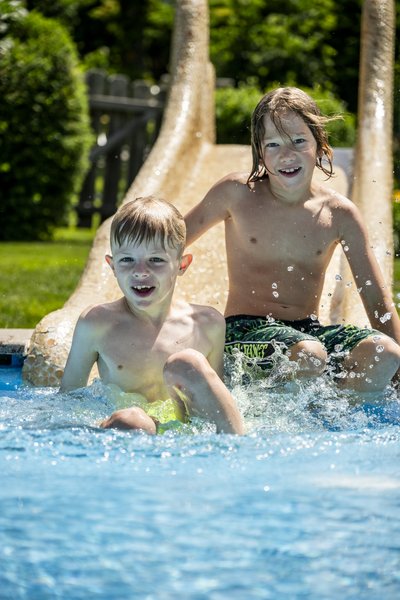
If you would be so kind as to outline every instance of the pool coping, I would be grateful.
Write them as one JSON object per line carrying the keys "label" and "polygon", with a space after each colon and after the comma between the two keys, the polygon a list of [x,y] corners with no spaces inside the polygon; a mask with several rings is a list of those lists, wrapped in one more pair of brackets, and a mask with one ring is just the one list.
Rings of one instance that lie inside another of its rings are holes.
{"label": "pool coping", "polygon": [[27,352],[31,336],[33,335],[34,329],[0,329],[0,355],[16,355],[25,356]]}

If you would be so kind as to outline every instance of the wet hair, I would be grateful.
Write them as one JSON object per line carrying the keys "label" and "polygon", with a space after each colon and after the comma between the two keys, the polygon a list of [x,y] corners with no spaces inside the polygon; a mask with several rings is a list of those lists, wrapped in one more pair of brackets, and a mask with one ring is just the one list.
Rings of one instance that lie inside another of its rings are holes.
{"label": "wet hair", "polygon": [[124,203],[117,211],[112,221],[110,236],[111,242],[120,246],[127,241],[134,244],[148,243],[156,239],[160,241],[164,249],[168,246],[177,250],[182,255],[186,241],[186,228],[183,216],[172,204],[165,200],[154,196],[146,196]]}
{"label": "wet hair", "polygon": [[[342,117],[338,116],[327,117],[323,115],[314,100],[306,93],[295,87],[284,87],[275,89],[262,97],[253,112],[251,119],[252,168],[247,183],[258,181],[268,175],[268,171],[264,164],[262,143],[265,132],[263,119],[265,115],[269,116],[272,122],[281,134],[288,136],[282,124],[282,117],[290,111],[300,117],[310,129],[317,144],[317,153],[316,166],[324,172],[329,179],[333,174],[333,167],[332,162],[333,154],[325,128],[326,123]],[[322,161],[324,157],[329,166],[324,166]]]}

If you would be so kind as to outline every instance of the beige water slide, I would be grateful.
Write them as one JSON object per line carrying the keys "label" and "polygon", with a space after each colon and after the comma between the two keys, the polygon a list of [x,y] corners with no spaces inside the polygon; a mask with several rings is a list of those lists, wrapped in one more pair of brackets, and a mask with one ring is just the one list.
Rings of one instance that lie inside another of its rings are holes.
{"label": "beige water slide", "polygon": [[[211,185],[228,172],[240,170],[247,171],[251,165],[250,146],[215,145],[214,86],[214,72],[209,60],[208,0],[177,0],[171,64],[171,86],[160,135],[147,160],[132,185],[124,201],[148,194],[157,194],[171,201],[184,213],[202,198]],[[387,281],[392,282],[392,234],[391,211],[392,171],[392,107],[394,32],[394,1],[365,0],[363,7],[359,105],[359,133],[352,171],[336,167],[337,177],[328,184],[351,197],[360,206],[368,225],[372,242]],[[98,230],[87,264],[77,288],[63,308],[47,315],[37,326],[33,334],[24,367],[24,377],[34,385],[59,386],[77,317],[86,306],[115,299],[120,295],[111,272],[103,257],[108,250],[109,219]],[[214,228],[193,245],[194,263],[184,278],[179,278],[177,293],[189,300],[214,306],[223,313],[228,285],[224,245],[224,231],[222,225]],[[322,302],[321,318],[324,322],[351,321],[364,325],[367,320],[339,247],[327,275]]]}

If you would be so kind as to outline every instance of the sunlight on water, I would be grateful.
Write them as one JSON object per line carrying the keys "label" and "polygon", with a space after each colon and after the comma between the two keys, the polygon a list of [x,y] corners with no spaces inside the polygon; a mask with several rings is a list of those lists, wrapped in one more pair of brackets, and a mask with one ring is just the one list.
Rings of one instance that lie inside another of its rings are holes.
{"label": "sunlight on water", "polygon": [[144,598],[152,600],[179,598],[191,600],[261,599],[355,600],[396,599],[400,593],[399,560],[400,539],[399,492],[400,411],[397,391],[391,390],[360,403],[352,394],[341,392],[325,377],[303,386],[293,381],[283,383],[294,367],[287,361],[275,366],[267,379],[237,363],[230,370],[230,385],[246,418],[248,436],[217,435],[212,425],[198,421],[178,432],[171,431],[159,436],[100,429],[97,424],[116,408],[100,382],[70,394],[57,394],[55,389],[30,387],[5,383],[0,394],[0,469],[3,477],[0,489],[0,597],[6,600],[59,598],[67,600]]}

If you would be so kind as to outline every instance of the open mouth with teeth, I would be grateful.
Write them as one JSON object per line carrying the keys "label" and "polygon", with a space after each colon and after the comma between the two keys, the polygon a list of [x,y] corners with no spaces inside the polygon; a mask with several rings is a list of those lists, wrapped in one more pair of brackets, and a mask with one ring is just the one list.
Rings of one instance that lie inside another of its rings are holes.
{"label": "open mouth with teeth", "polygon": [[132,286],[132,290],[133,290],[135,294],[141,297],[146,297],[150,295],[156,287],[152,286],[136,285],[138,286]]}
{"label": "open mouth with teeth", "polygon": [[293,168],[279,169],[279,173],[285,176],[286,177],[292,177],[296,175],[300,172],[301,168],[302,167],[297,167]]}

